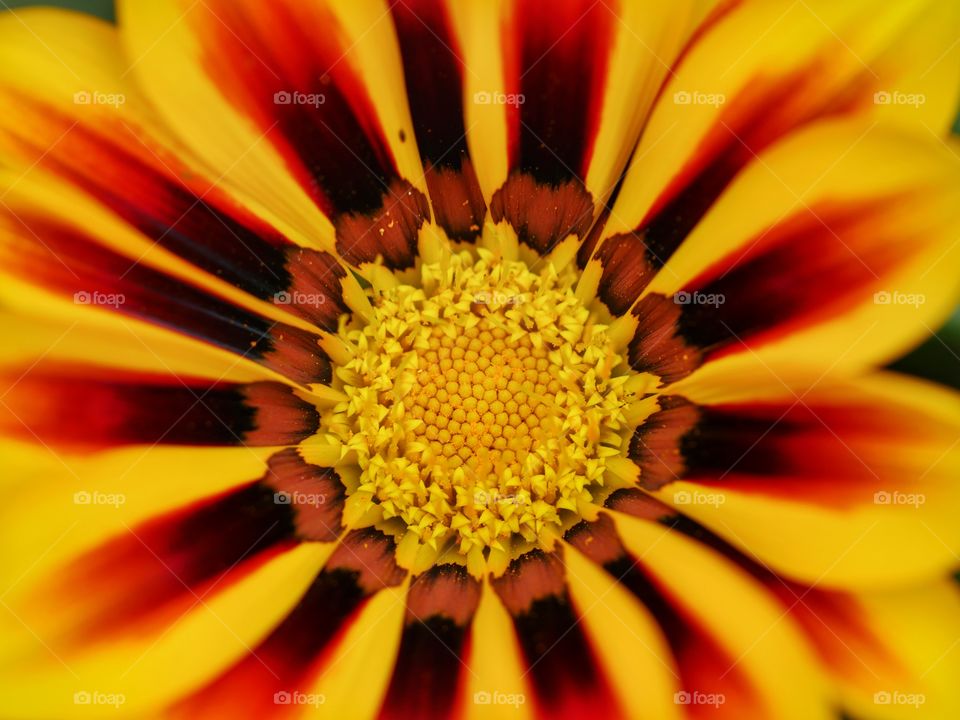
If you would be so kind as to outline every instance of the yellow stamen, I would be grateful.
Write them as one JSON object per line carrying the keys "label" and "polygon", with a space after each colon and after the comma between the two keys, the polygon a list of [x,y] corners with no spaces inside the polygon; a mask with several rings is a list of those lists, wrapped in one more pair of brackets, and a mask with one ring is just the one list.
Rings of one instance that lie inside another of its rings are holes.
{"label": "yellow stamen", "polygon": [[466,251],[421,267],[422,287],[398,285],[373,296],[374,321],[359,327],[343,326],[341,336],[353,352],[353,359],[338,370],[338,385],[346,397],[324,423],[324,431],[343,447],[344,455],[354,454],[361,470],[359,483],[348,502],[353,517],[364,517],[396,536],[409,566],[431,563],[443,552],[473,567],[480,556],[497,565],[530,547],[547,547],[611,490],[606,458],[616,453],[629,399],[624,377],[612,374],[622,359],[612,352],[605,327],[594,323],[590,313],[573,291],[574,274],[557,274],[552,265],[537,275],[520,262],[498,260],[480,249],[478,259]]}

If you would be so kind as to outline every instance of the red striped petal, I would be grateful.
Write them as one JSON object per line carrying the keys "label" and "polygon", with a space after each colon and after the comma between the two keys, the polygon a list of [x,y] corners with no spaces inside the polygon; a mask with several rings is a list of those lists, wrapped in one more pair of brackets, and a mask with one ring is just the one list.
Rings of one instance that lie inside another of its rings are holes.
{"label": "red striped petal", "polygon": [[511,615],[535,695],[534,700],[539,716],[554,718],[575,718],[590,714],[602,717],[617,717],[617,702],[584,630],[579,626],[566,589],[563,565],[559,555],[533,551],[513,561],[504,575],[490,582]]}
{"label": "red striped petal", "polygon": [[344,58],[351,52],[341,20],[328,7],[314,3],[308,8],[285,2],[268,5],[217,1],[210,3],[207,12],[189,14],[197,35],[204,38],[202,66],[229,100],[242,109],[271,140],[298,181],[337,228],[337,251],[354,264],[374,261],[379,254],[395,269],[412,267],[417,253],[417,231],[430,212],[423,194],[400,176],[398,165],[374,107],[374,101],[352,61]]}
{"label": "red striped petal", "polygon": [[381,720],[416,717],[433,718],[454,717],[459,704],[463,702],[467,668],[463,661],[468,651],[471,621],[479,603],[481,591],[480,583],[470,576],[461,565],[439,565],[413,579],[407,598],[407,615],[393,674],[380,714]]}
{"label": "red striped petal", "polygon": [[161,375],[109,372],[99,368],[76,367],[54,367],[42,366],[9,370],[4,373],[5,392],[0,408],[0,427],[13,435],[54,447],[91,451],[117,445],[139,444],[272,446],[297,443],[316,432],[320,420],[314,407],[294,395],[289,386],[270,382],[248,384],[220,383]]}
{"label": "red striped petal", "polygon": [[390,9],[398,34],[407,92],[417,142],[436,221],[452,240],[475,241],[482,229],[486,206],[470,157],[462,102],[464,66],[447,7],[442,0],[413,0],[392,4]]}
{"label": "red striped petal", "polygon": [[183,702],[179,708],[187,715],[197,716],[228,711],[235,717],[260,717],[276,711],[275,693],[299,690],[306,692],[308,683],[323,670],[324,664],[368,599],[380,589],[400,585],[406,574],[394,561],[395,546],[392,540],[374,530],[361,530],[348,534],[329,559],[325,567],[294,609],[248,656],[211,684]]}
{"label": "red striped petal", "polygon": [[332,377],[329,360],[318,344],[320,337],[302,329],[267,319],[178,279],[107,248],[85,232],[61,222],[20,212],[16,218],[6,218],[17,240],[0,244],[0,250],[9,270],[30,278],[35,283],[77,303],[115,311],[173,329],[251,359],[299,383],[328,383]]}
{"label": "red striped petal", "polygon": [[[682,600],[660,582],[655,574],[646,570],[641,559],[630,554],[621,542],[610,516],[601,515],[597,522],[579,524],[568,532],[567,539],[572,545],[600,565],[638,598],[655,619],[664,635],[675,660],[681,689],[677,696],[679,704],[688,704],[691,717],[764,717],[768,711],[752,688],[750,679],[737,669],[737,658],[721,645],[696,614],[686,609]],[[722,699],[719,704],[684,701],[694,694],[700,697],[716,696]]]}

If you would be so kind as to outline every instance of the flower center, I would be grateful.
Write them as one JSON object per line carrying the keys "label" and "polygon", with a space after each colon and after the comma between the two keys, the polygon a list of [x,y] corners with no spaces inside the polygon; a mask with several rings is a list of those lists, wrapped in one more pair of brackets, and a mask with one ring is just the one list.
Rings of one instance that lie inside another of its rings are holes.
{"label": "flower center", "polygon": [[547,548],[610,492],[604,459],[618,454],[624,417],[626,377],[612,374],[622,359],[611,351],[605,327],[596,323],[573,291],[574,276],[560,275],[551,267],[536,275],[523,262],[497,260],[480,250],[478,259],[466,251],[421,269],[422,286],[401,285],[371,296],[376,311],[373,321],[361,327],[344,326],[340,332],[354,356],[337,374],[347,400],[337,405],[325,428],[355,457],[361,474],[348,493],[348,515],[399,537],[398,556],[413,568],[430,565],[441,556],[465,562],[474,571],[503,569],[514,556],[536,547]]}

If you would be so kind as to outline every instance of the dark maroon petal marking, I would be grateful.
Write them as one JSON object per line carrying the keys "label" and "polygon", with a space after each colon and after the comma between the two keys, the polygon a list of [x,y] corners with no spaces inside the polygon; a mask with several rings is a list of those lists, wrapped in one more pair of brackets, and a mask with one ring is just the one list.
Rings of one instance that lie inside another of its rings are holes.
{"label": "dark maroon petal marking", "polygon": [[436,566],[414,578],[407,599],[407,622],[412,623],[436,616],[443,616],[462,628],[468,628],[479,602],[481,590],[481,583],[468,574],[463,566],[452,564]]}
{"label": "dark maroon petal marking", "polygon": [[632,311],[638,322],[638,327],[628,347],[628,360],[631,368],[637,372],[648,372],[659,377],[664,385],[674,382],[688,375],[702,363],[701,351],[681,337],[678,325],[681,319],[682,307],[675,300],[661,295],[649,294],[637,303]]}
{"label": "dark maroon petal marking", "polygon": [[[682,515],[637,490],[624,490],[614,494],[607,504],[611,509],[655,521],[696,541],[730,561],[761,583],[806,630],[815,647],[829,667],[848,663],[862,669],[862,657],[878,658],[892,675],[903,672],[900,662],[863,620],[863,611],[853,596],[843,592],[813,588],[781,578],[756,559],[746,554],[692,519]],[[756,702],[746,679],[730,678],[729,670],[734,663],[732,658],[708,638],[705,651],[695,645],[705,639],[695,624],[688,628],[683,627],[688,621],[680,608],[663,607],[667,596],[656,597],[656,584],[645,578],[638,582],[634,575],[634,567],[627,568],[632,559],[623,548],[611,519],[603,514],[596,523],[580,523],[567,533],[567,541],[602,565],[640,597],[650,601],[649,608],[656,608],[655,617],[666,622],[662,625],[672,648],[682,648],[686,643],[694,646],[684,654],[676,654],[677,659],[696,656],[694,664],[677,663],[686,688],[709,692],[700,677],[710,682],[722,681],[740,689],[737,698],[727,697],[727,703]],[[722,692],[729,693],[729,688],[720,688]]]}
{"label": "dark maroon petal marking", "polygon": [[724,649],[699,619],[679,602],[679,598],[624,547],[609,516],[601,514],[595,523],[581,522],[567,533],[567,541],[602,567],[638,598],[650,612],[659,626],[675,658],[683,690],[707,693],[721,692],[731,696],[727,702],[735,701],[747,713],[756,708],[757,700],[748,680],[736,666],[736,658]]}
{"label": "dark maroon petal marking", "polygon": [[[703,143],[701,151],[709,160],[708,164],[690,167],[664,191],[659,204],[654,206],[648,215],[649,220],[633,233],[642,238],[647,251],[646,259],[656,269],[661,268],[712,206],[739,171],[751,161],[762,148],[754,148],[739,141],[728,129],[719,124]],[[751,124],[761,122],[763,115],[757,114],[750,119]],[[784,88],[785,93],[793,92],[793,88]]]}
{"label": "dark maroon petal marking", "polygon": [[259,298],[275,301],[327,330],[336,329],[337,316],[349,309],[343,304],[340,283],[347,272],[331,254],[298,247],[214,185],[209,185],[184,166],[178,158],[125,124],[94,128],[73,122],[55,108],[21,94],[15,94],[26,116],[25,121],[41,127],[40,137],[59,140],[51,147],[36,140],[37,127],[29,134],[15,133],[11,139],[29,156],[86,191],[157,244],[215,276]]}
{"label": "dark maroon petal marking", "polygon": [[629,456],[641,469],[640,483],[645,489],[656,490],[675,480],[693,477],[702,482],[732,472],[764,475],[773,482],[779,474],[784,481],[794,471],[785,464],[786,458],[777,452],[777,442],[799,432],[807,442],[822,427],[811,413],[802,425],[795,416],[808,413],[803,410],[792,411],[784,405],[756,406],[747,405],[706,407],[697,405],[679,396],[662,396],[659,401],[660,410],[652,414],[635,431],[630,441]]}
{"label": "dark maroon petal marking", "polygon": [[271,321],[183,281],[121,255],[102,245],[84,232],[52,220],[20,213],[16,220],[9,220],[14,232],[25,239],[15,245],[0,246],[0,252],[7,264],[47,288],[71,298],[78,303],[103,307],[175,330],[249,358],[302,383],[329,383],[332,372],[328,358],[318,345],[319,337],[301,329]]}
{"label": "dark maroon petal marking", "polygon": [[655,268],[649,261],[642,238],[633,233],[614,235],[601,243],[594,257],[601,265],[602,273],[597,292],[598,296],[613,315],[618,316],[627,312],[655,273]]}
{"label": "dark maroon petal marking", "polygon": [[762,333],[782,335],[786,325],[829,316],[855,303],[909,252],[909,238],[897,237],[898,227],[892,222],[897,213],[904,212],[905,198],[889,198],[845,207],[823,206],[803,211],[767,230],[742,255],[725,258],[686,286],[683,291],[724,298],[722,304],[694,303],[684,306],[678,325],[681,335],[689,342],[715,356],[725,348],[735,351],[742,348],[740,340],[753,339]]}
{"label": "dark maroon petal marking", "polygon": [[516,47],[508,47],[505,70],[508,80],[508,92],[522,94],[524,101],[509,108],[515,116],[516,144],[511,147],[511,166],[529,175],[539,184],[556,187],[574,179],[586,177],[599,124],[618,3],[594,3],[589,0],[531,0],[516,4],[512,24],[508,29],[506,43],[514,42]]}
{"label": "dark maroon petal marking", "polygon": [[491,585],[513,617],[514,625],[533,686],[538,713],[549,718],[616,717],[619,709],[596,653],[575,613],[566,588],[563,565],[557,555],[548,555],[537,549],[513,561],[504,575],[491,581]]}
{"label": "dark maroon petal marking", "polygon": [[482,231],[486,210],[486,205],[470,159],[464,155],[459,168],[453,168],[427,164],[425,168],[426,181],[431,198],[436,221],[453,241],[474,242]]}
{"label": "dark maroon petal marking", "polygon": [[655,269],[661,268],[713,205],[722,192],[739,171],[753,156],[748,149],[735,142],[712,161],[710,165],[695,175],[690,184],[683,188],[673,199],[657,210],[648,224],[635,231],[634,235],[642,240],[645,251],[645,260]]}
{"label": "dark maroon petal marking", "polygon": [[[596,563],[603,566],[609,563],[621,560],[626,552],[617,532],[612,518],[607,513],[600,513],[595,522],[581,521],[569,529],[565,535],[565,540]],[[638,494],[638,491],[630,491]]]}
{"label": "dark maroon petal marking", "polygon": [[769,574],[765,584],[800,625],[825,664],[840,673],[864,673],[865,658],[869,658],[870,671],[888,677],[908,677],[911,671],[904,663],[897,651],[891,647],[889,637],[878,633],[870,618],[870,611],[855,593],[807,586]]}
{"label": "dark maroon petal marking", "polygon": [[415,256],[417,230],[430,213],[425,198],[402,200],[405,195],[421,194],[400,178],[395,160],[368,93],[351,56],[347,33],[329,9],[315,3],[303,8],[290,3],[253,4],[214,0],[210,12],[191,15],[203,23],[198,32],[207,39],[205,65],[227,96],[241,107],[268,136],[304,189],[333,221],[337,231],[337,249],[350,261],[371,262],[380,251],[391,266],[400,269],[412,266],[411,253]]}
{"label": "dark maroon petal marking", "polygon": [[32,121],[44,127],[43,137],[60,138],[52,147],[35,142],[36,132],[15,134],[14,140],[46,166],[93,196],[153,241],[216,276],[260,298],[266,299],[290,286],[290,279],[286,268],[284,251],[292,245],[285,237],[233,201],[215,185],[205,186],[186,169],[179,160],[144,138],[136,138],[134,129],[121,123],[109,128],[96,128],[76,123],[53,107],[23,94],[15,93],[20,106]]}
{"label": "dark maroon petal marking", "polygon": [[496,191],[491,201],[491,217],[495,223],[505,220],[516,230],[519,240],[542,255],[546,255],[559,243],[572,233],[581,239],[585,238],[593,222],[593,202],[590,195],[579,181],[567,180],[555,186],[542,184],[531,175],[523,173],[513,173],[501,188]]}
{"label": "dark maroon petal marking", "polygon": [[[686,167],[666,188],[643,222],[633,232],[642,238],[647,249],[646,259],[656,269],[662,267],[714,204],[738,173],[776,140],[815,119],[845,114],[856,106],[843,98],[825,98],[819,105],[809,106],[809,98],[817,96],[821,68],[806,68],[784,78],[778,78],[775,86],[765,77],[748,84],[749,90],[727,106]],[[732,4],[715,15],[708,25],[714,25],[732,9]],[[853,84],[860,85],[869,81],[866,74]],[[846,92],[852,97],[858,96],[847,87]]]}
{"label": "dark maroon petal marking", "polygon": [[565,594],[566,590],[563,564],[556,556],[538,550],[529,553],[513,561],[504,575],[491,581],[493,587],[511,615],[518,616],[529,612],[536,601],[542,597],[560,596]]}
{"label": "dark maroon petal marking", "polygon": [[465,666],[462,659],[467,649],[471,622],[480,599],[481,585],[459,565],[442,565],[430,569],[413,580],[407,599],[407,615],[393,676],[380,715],[381,719],[396,718],[454,718],[457,702],[464,698]]}
{"label": "dark maroon petal marking", "polygon": [[930,437],[930,427],[923,419],[904,420],[902,408],[881,409],[869,402],[833,404],[812,398],[805,402],[777,401],[699,406],[677,396],[662,396],[659,410],[651,415],[633,432],[628,455],[640,468],[640,486],[654,491],[678,478],[715,487],[818,504],[835,509],[869,502],[879,481],[887,488],[909,487],[910,479],[903,476],[901,463],[891,455],[877,452],[879,447],[921,442]]}
{"label": "dark maroon petal marking", "polygon": [[207,713],[222,713],[225,707],[241,717],[261,717],[277,711],[273,696],[276,692],[300,689],[318,673],[369,597],[380,589],[401,584],[406,574],[394,561],[395,546],[392,540],[375,530],[360,530],[349,533],[331,556],[325,567],[287,617],[256,647],[233,667],[209,685],[181,704],[181,708],[202,718]]}
{"label": "dark maroon petal marking", "polygon": [[679,515],[660,519],[662,524],[699,542],[735,564],[765,586],[806,630],[808,636],[828,666],[847,663],[862,669],[862,658],[867,654],[885,664],[885,672],[895,675],[905,671],[900,661],[864,620],[864,611],[854,595],[839,591],[811,587],[780,577],[754,557],[746,554],[689,517]]}
{"label": "dark maroon petal marking", "polygon": [[265,366],[296,382],[303,384],[318,383],[328,385],[332,378],[332,368],[328,355],[318,346],[319,338],[311,333],[284,323],[270,322],[265,340],[251,340],[250,349],[259,353]]}
{"label": "dark maroon petal marking", "polygon": [[[754,578],[781,601],[785,610],[790,612],[805,628],[818,651],[828,665],[849,663],[862,669],[862,658],[868,653],[886,663],[889,673],[894,674],[904,671],[898,660],[863,620],[863,613],[854,596],[843,592],[813,588],[781,578],[757,559],[746,554],[691,518],[682,515],[637,490],[624,490],[616,492],[606,504],[611,509],[657,522],[696,541],[730,561]],[[580,523],[568,532],[566,540],[601,564],[613,566],[609,559],[615,554],[609,549],[617,545],[623,550],[611,520],[602,514],[597,523]],[[721,665],[715,675],[725,673],[727,668]]]}
{"label": "dark maroon petal marking", "polygon": [[697,406],[678,396],[661,396],[658,401],[660,409],[647,418],[635,431],[630,442],[628,455],[640,468],[640,483],[644,488],[655,490],[685,475],[687,468],[683,442],[686,437],[695,427],[700,419],[701,413]]}
{"label": "dark maroon petal marking", "polygon": [[658,521],[676,517],[677,511],[673,508],[636,489],[626,488],[614,492],[605,501],[604,506],[610,509],[644,519]]}
{"label": "dark maroon petal marking", "polygon": [[290,448],[272,456],[268,465],[268,470],[262,482],[274,492],[274,500],[281,504],[287,504],[293,514],[293,520],[297,537],[304,540],[327,542],[333,542],[342,532],[341,517],[346,494],[345,488],[336,472],[331,468],[323,468],[306,463],[295,448]]}
{"label": "dark maroon petal marking", "polygon": [[281,383],[267,382],[259,382],[241,386],[245,403],[253,408],[255,412],[253,426],[244,437],[244,445],[290,445],[298,443],[316,433],[319,427],[319,414],[314,406],[298,397],[290,387]]}
{"label": "dark maroon petal marking", "polygon": [[832,204],[807,209],[764,230],[742,253],[733,253],[709,267],[670,298],[652,294],[643,297],[632,310],[640,325],[629,347],[629,361],[634,370],[652,372],[668,383],[681,379],[707,360],[743,350],[744,342],[754,347],[837,315],[862,302],[877,285],[920,242],[912,243],[913,237],[904,236],[895,218],[904,211],[909,199],[901,196],[841,206]]}
{"label": "dark maroon petal marking", "polygon": [[462,62],[444,2],[437,0],[406,0],[392,5],[391,10],[398,34],[408,97],[420,155],[424,162],[427,184],[437,222],[453,240],[474,241],[482,228],[486,207],[469,155],[464,124]]}
{"label": "dark maroon petal marking", "polygon": [[[786,458],[778,454],[776,445],[781,441],[798,432],[808,436],[811,430],[815,433],[822,427],[813,415],[803,408],[793,411],[783,406],[754,407],[746,406],[725,408],[719,407],[697,407],[687,403],[693,422],[689,424],[687,432],[680,438],[679,449],[684,458],[684,471],[686,475],[720,474],[734,469],[738,472],[769,474],[790,473],[783,463]],[[801,423],[799,417],[807,413],[807,419]]]}
{"label": "dark maroon petal marking", "polygon": [[[811,93],[809,86],[817,82],[818,71],[804,70],[778,82],[774,88],[764,78],[750,84],[751,91],[726,108],[687,166],[664,190],[645,218],[631,233],[642,256],[637,262],[655,271],[661,268],[718,200],[739,172],[777,139],[815,119],[849,112],[855,106],[841,98],[828,98],[819,106],[797,108],[798,103],[806,103]],[[677,63],[681,63],[696,40],[725,18],[740,3],[730,2],[718,8],[690,40]],[[617,301],[621,307],[633,303],[652,278],[652,272],[638,279]],[[855,85],[868,81],[862,78]]]}
{"label": "dark maroon petal marking", "polygon": [[223,590],[295,543],[294,515],[291,506],[275,503],[272,489],[260,482],[254,482],[151,520],[112,540],[75,561],[57,578],[53,587],[45,589],[46,600],[79,594],[76,606],[87,611],[82,623],[78,623],[73,639],[79,642],[93,642],[108,634],[122,633],[143,622],[160,618],[174,619],[201,602],[203,597],[215,589]]}
{"label": "dark maroon petal marking", "polygon": [[300,248],[289,248],[285,254],[284,267],[289,275],[289,283],[284,289],[274,293],[271,300],[332,334],[337,331],[340,316],[350,311],[344,300],[342,283],[348,277],[346,268],[330,253]]}
{"label": "dark maroon petal marking", "polygon": [[605,564],[605,569],[639,599],[652,614],[664,635],[674,657],[682,688],[688,692],[721,693],[732,698],[728,702],[736,702],[739,709],[751,716],[754,711],[761,709],[749,680],[736,665],[737,658],[720,645],[708,629],[702,626],[700,620],[678,603],[678,599],[651,574],[647,574],[631,556],[625,555],[621,559]]}
{"label": "dark maroon petal marking", "polygon": [[326,571],[347,571],[355,574],[357,585],[368,595],[388,587],[399,585],[408,573],[397,565],[395,559],[395,543],[391,538],[374,529],[353,530],[344,538],[327,563]]}
{"label": "dark maroon petal marking", "polygon": [[468,154],[462,101],[463,91],[461,54],[453,34],[445,4],[439,0],[406,0],[389,7],[397,30],[403,63],[406,87],[421,155],[433,164],[453,168],[459,166],[460,156]]}
{"label": "dark maroon petal marking", "polygon": [[390,268],[401,270],[413,267],[418,255],[418,230],[429,215],[428,201],[421,192],[405,181],[395,180],[385,194],[383,205],[374,212],[345,213],[336,219],[337,239],[337,249],[343,258],[355,265],[374,262],[380,257]]}
{"label": "dark maroon petal marking", "polygon": [[[209,41],[204,45],[206,67],[228,97],[245,108],[265,131],[276,123],[276,131],[269,134],[323,210],[332,216],[345,212],[370,212],[380,207],[382,191],[396,175],[393,158],[376,117],[373,104],[352,62],[344,57],[345,30],[329,9],[314,5],[309,8],[314,20],[321,14],[322,25],[305,25],[306,14],[289,3],[260,4],[214,0],[208,12],[193,13],[189,18],[204,26],[198,30]],[[315,98],[315,103],[294,101],[295,91]]]}
{"label": "dark maroon petal marking", "polygon": [[603,236],[604,230],[612,210],[613,201],[618,193],[622,182],[622,178],[613,191],[610,198],[598,212],[597,217],[585,238],[580,246],[577,255],[577,259],[578,267],[583,270],[591,258],[599,243]]}
{"label": "dark maroon petal marking", "polygon": [[830,505],[862,503],[870,498],[878,477],[888,477],[892,483],[899,474],[895,461],[878,456],[874,450],[879,442],[901,443],[908,439],[919,441],[924,435],[923,425],[909,429],[895,411],[881,412],[874,406],[833,406],[811,400],[807,403],[756,403],[731,405],[697,406],[677,397],[663,397],[660,411],[650,416],[635,432],[630,444],[630,456],[641,468],[641,485],[653,489],[679,478],[762,494],[805,498],[810,502],[821,502]]}
{"label": "dark maroon petal marking", "polygon": [[8,386],[0,412],[0,427],[15,435],[39,440],[51,446],[93,450],[127,444],[218,445],[266,446],[297,443],[316,432],[320,421],[315,407],[296,397],[288,386],[271,382],[249,384],[217,383],[196,379],[112,371],[108,375],[103,369],[80,366],[50,367],[43,366],[4,376]]}
{"label": "dark maroon petal marking", "polygon": [[571,233],[583,241],[594,220],[593,198],[584,185],[599,126],[609,58],[618,8],[585,0],[535,0],[515,4],[506,29],[505,64],[508,97],[513,94],[519,101],[507,107],[510,177],[491,199],[491,217],[496,223],[505,218],[515,229],[521,241],[544,256]]}

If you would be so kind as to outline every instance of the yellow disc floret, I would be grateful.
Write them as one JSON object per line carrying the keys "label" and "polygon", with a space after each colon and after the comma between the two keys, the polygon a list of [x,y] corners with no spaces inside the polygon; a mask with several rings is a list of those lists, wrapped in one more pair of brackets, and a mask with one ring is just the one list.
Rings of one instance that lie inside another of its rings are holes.
{"label": "yellow disc floret", "polygon": [[626,378],[612,375],[621,358],[610,351],[605,327],[597,324],[572,290],[573,277],[560,276],[551,266],[536,275],[524,263],[496,260],[481,251],[479,259],[465,252],[421,268],[422,286],[400,285],[372,296],[376,318],[362,327],[344,327],[341,333],[354,358],[337,372],[346,399],[324,426],[357,460],[361,476],[348,501],[353,516],[365,515],[402,539],[401,548],[430,554],[454,553],[476,565],[494,555],[502,560],[532,547],[548,546],[594,504],[607,486],[605,459],[619,453]]}

